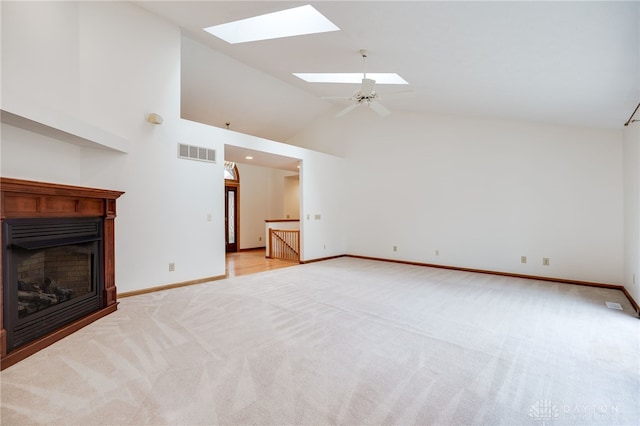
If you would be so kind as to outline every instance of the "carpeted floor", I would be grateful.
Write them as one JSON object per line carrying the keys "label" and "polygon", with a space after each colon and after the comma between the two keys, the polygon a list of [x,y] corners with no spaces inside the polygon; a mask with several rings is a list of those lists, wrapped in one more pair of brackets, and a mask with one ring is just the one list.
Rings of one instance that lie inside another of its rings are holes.
{"label": "carpeted floor", "polygon": [[[213,424],[318,425],[411,424],[472,425],[638,425],[640,421],[640,321],[621,291],[347,258],[338,259],[121,299],[118,311],[0,373],[2,425],[35,424],[126,424],[179,425]],[[607,309],[605,301],[620,303],[624,311]]]}

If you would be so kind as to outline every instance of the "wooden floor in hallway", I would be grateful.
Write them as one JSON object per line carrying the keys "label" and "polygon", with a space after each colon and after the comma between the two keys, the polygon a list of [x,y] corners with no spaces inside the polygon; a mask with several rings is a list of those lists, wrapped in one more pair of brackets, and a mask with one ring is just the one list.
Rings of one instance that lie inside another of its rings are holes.
{"label": "wooden floor in hallway", "polygon": [[233,277],[251,274],[270,270],[283,268],[298,265],[298,261],[265,258],[266,253],[265,248],[258,248],[226,254],[226,277]]}

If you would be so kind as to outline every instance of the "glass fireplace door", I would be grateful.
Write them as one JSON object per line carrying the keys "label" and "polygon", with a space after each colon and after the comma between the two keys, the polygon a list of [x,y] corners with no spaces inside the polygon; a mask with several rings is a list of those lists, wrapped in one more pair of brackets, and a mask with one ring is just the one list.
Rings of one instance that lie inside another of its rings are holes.
{"label": "glass fireplace door", "polygon": [[9,351],[38,338],[101,308],[103,296],[102,269],[102,218],[83,219],[18,219],[6,220],[3,229],[4,250],[3,257],[3,314],[4,326],[7,333],[7,347]]}

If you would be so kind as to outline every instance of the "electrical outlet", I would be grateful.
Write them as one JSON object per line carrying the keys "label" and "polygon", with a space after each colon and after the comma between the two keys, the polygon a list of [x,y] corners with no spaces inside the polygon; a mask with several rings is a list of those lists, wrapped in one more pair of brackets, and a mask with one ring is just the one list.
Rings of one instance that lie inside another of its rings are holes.
{"label": "electrical outlet", "polygon": [[175,271],[175,263],[169,263],[169,271]]}
{"label": "electrical outlet", "polygon": [[521,256],[521,263],[525,264],[526,262],[527,264],[527,257],[525,256]]}
{"label": "electrical outlet", "polygon": [[397,246],[393,246],[393,251],[396,252],[397,250]]}
{"label": "electrical outlet", "polygon": [[550,259],[548,258],[543,258],[543,266],[549,266],[550,264]]}

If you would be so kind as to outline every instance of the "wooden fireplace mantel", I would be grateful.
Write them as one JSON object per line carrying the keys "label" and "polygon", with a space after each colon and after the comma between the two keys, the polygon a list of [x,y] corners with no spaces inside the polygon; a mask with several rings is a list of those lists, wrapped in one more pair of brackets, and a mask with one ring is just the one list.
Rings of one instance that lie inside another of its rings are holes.
{"label": "wooden fireplace mantel", "polygon": [[[8,367],[103,316],[116,310],[117,306],[116,296],[114,255],[116,200],[125,192],[100,189],[0,177],[0,221],[10,218],[57,218],[80,217],[102,217],[104,225],[103,233],[104,305],[101,309],[33,342],[7,353],[6,337],[3,312],[3,297],[0,297],[0,369]],[[0,252],[0,295],[4,295],[2,263],[2,249]],[[2,241],[2,226],[0,226],[0,241]]]}

